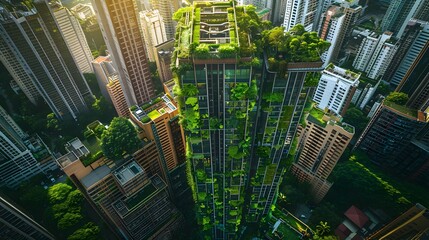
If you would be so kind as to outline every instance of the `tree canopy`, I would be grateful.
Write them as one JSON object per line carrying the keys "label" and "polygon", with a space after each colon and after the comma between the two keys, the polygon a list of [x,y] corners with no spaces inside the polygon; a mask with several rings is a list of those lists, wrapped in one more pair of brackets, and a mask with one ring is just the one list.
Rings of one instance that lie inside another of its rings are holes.
{"label": "tree canopy", "polygon": [[391,102],[401,105],[405,105],[408,100],[408,95],[402,92],[392,92],[387,96],[385,100]]}
{"label": "tree canopy", "polygon": [[53,203],[61,202],[61,201],[65,200],[69,193],[72,189],[72,187],[64,183],[59,183],[52,186],[48,189],[48,197],[50,202]]}
{"label": "tree canopy", "polygon": [[91,222],[90,222],[86,224],[81,228],[77,230],[71,235],[66,239],[70,240],[98,240],[99,238],[98,233],[99,235],[100,230],[98,226]]}
{"label": "tree canopy", "polygon": [[103,132],[101,139],[101,144],[102,150],[105,156],[110,159],[115,160],[121,159],[124,154],[132,154],[138,149],[141,144],[140,140],[138,138],[137,133],[133,125],[125,118],[117,117],[112,120],[108,129]]}

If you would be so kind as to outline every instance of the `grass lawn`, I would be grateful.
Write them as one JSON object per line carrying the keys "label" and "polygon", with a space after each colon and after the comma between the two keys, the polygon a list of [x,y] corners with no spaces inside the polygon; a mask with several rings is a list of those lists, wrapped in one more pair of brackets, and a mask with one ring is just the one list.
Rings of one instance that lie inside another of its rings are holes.
{"label": "grass lawn", "polygon": [[92,136],[87,139],[84,139],[82,142],[88,149],[89,150],[91,154],[95,154],[100,151],[101,151],[101,143],[100,141],[97,137],[93,136]]}
{"label": "grass lawn", "polygon": [[[282,222],[277,229],[277,231],[282,238],[280,239],[300,239],[301,235],[299,234],[288,226],[288,225]],[[278,239],[280,238],[275,235],[277,234],[272,233],[273,227],[277,220],[276,220],[273,218],[271,218],[269,222],[271,227],[267,232],[267,235],[272,239]]]}
{"label": "grass lawn", "polygon": [[150,112],[150,114],[149,112],[147,116],[152,120],[154,120],[160,116],[162,115],[157,111],[159,110],[154,110]]}

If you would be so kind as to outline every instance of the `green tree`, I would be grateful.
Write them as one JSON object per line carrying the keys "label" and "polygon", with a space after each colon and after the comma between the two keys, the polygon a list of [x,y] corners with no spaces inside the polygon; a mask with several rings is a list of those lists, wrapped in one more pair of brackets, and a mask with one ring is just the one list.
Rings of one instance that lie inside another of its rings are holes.
{"label": "green tree", "polygon": [[405,105],[408,100],[408,95],[406,93],[400,92],[392,92],[386,97],[386,101],[392,102],[401,105]]}
{"label": "green tree", "polygon": [[320,221],[318,225],[316,227],[316,234],[319,236],[324,236],[328,234],[329,232],[330,234],[331,229],[327,222]]}
{"label": "green tree", "polygon": [[347,111],[343,118],[343,121],[355,127],[356,128],[356,132],[355,136],[359,136],[359,134],[366,126],[369,120],[363,113],[361,110],[355,107],[350,107]]}
{"label": "green tree", "polygon": [[391,92],[390,87],[388,84],[385,84],[381,82],[378,86],[376,90],[376,94],[380,94],[386,96]]}
{"label": "green tree", "polygon": [[98,235],[99,235],[100,231],[99,227],[92,222],[90,222],[86,224],[81,228],[77,230],[71,235],[66,239],[68,240],[96,240],[100,239]]}
{"label": "green tree", "polygon": [[67,212],[69,213],[65,213],[62,218],[58,221],[57,225],[58,229],[62,230],[66,230],[71,228],[80,222],[83,218],[81,214],[77,213],[71,213]]}
{"label": "green tree", "polygon": [[317,206],[314,210],[309,220],[309,224],[318,226],[317,225],[318,223],[327,221],[328,225],[335,226],[339,225],[343,218],[336,213],[337,207],[332,204],[328,202],[323,202],[323,203]]}
{"label": "green tree", "polygon": [[48,197],[50,202],[53,203],[57,203],[62,201],[65,200],[72,189],[72,187],[64,183],[58,183],[48,188]]}
{"label": "green tree", "polygon": [[107,46],[105,45],[101,45],[99,49],[98,50],[98,54],[101,56],[106,56],[106,54]]}
{"label": "green tree", "polygon": [[124,154],[131,154],[135,152],[139,147],[141,143],[137,136],[137,132],[132,124],[125,118],[117,117],[112,120],[108,129],[103,132],[101,139],[101,145],[104,155],[108,158],[115,160],[121,159]]}
{"label": "green tree", "polygon": [[49,113],[46,118],[47,119],[46,126],[48,130],[55,131],[59,131],[60,129],[59,122],[55,116],[55,114],[53,113]]}
{"label": "green tree", "polygon": [[83,196],[81,192],[77,189],[75,189],[69,193],[67,197],[66,202],[69,208],[76,207],[80,207],[81,204],[83,200]]}

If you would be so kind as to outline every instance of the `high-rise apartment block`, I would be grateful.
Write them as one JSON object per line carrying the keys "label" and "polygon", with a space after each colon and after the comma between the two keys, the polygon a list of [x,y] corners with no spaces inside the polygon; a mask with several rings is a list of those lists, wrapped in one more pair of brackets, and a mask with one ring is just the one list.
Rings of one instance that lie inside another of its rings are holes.
{"label": "high-rise apartment block", "polygon": [[[390,82],[391,86],[396,87],[403,82],[403,79],[407,77],[411,68],[421,60],[421,55],[427,47],[427,43],[429,40],[429,24],[421,24],[414,22],[409,22],[414,26],[408,26],[414,29],[409,29],[404,36],[404,44],[410,42],[407,47],[401,45],[400,50],[402,50],[402,48],[406,48],[406,52],[399,56],[395,55],[394,59],[399,62],[396,67],[394,66],[388,68],[391,70],[389,75],[385,76],[385,80]],[[389,74],[387,71],[386,74]]]}
{"label": "high-rise apartment block", "polygon": [[[272,65],[264,66],[264,78],[257,77],[259,72],[251,64],[253,53],[249,49],[250,34],[240,20],[246,17],[259,22],[254,7],[238,6],[233,2],[194,2],[192,7],[182,10],[182,18],[178,20],[184,27],[179,28],[176,40],[177,57],[173,59],[180,88],[178,100],[183,118],[182,122],[186,136],[188,159],[192,173],[189,181],[194,192],[194,199],[197,204],[197,219],[205,234],[212,239],[232,239],[236,237],[244,213],[248,222],[258,221],[269,212],[276,197],[278,187],[285,168],[285,164],[305,103],[310,97],[315,88],[307,86],[307,73],[322,71],[322,63],[318,58],[308,62],[291,62],[284,68],[275,68],[276,58],[279,54],[269,53]],[[194,48],[189,47],[190,41],[195,44]],[[257,104],[258,95],[262,105]],[[264,85],[263,89],[257,88]],[[237,46],[242,50],[238,51]]]}
{"label": "high-rise apartment block", "polygon": [[425,207],[418,203],[417,204],[395,219],[367,238],[367,239],[372,240],[376,240],[387,239],[391,240],[412,239],[420,239],[427,234],[427,230],[429,227],[429,211]]}
{"label": "high-rise apartment block", "polygon": [[155,56],[155,60],[157,68],[161,82],[165,83],[165,82],[169,81],[173,78],[173,74],[170,67],[171,63],[171,59],[174,51],[174,43],[175,41],[176,40],[172,39],[168,41],[155,46],[154,45]]}
{"label": "high-rise apartment block", "polygon": [[99,87],[102,94],[108,101],[112,102],[116,111],[119,116],[129,116],[128,106],[119,80],[119,75],[115,68],[109,54],[109,56],[100,56],[95,59],[92,64],[97,81]]}
{"label": "high-rise apartment block", "polygon": [[426,123],[426,122],[422,113],[416,110],[384,100],[371,119],[369,123],[355,145],[355,148],[359,148],[365,151],[367,154],[375,163],[384,167],[391,167],[393,164],[393,160],[399,153],[410,141],[416,137],[419,132],[423,129]]}
{"label": "high-rise apartment block", "polygon": [[389,42],[391,38],[392,34],[391,32],[386,32],[379,36],[374,33],[364,38],[360,46],[356,57],[353,63],[353,67],[357,69],[366,73],[369,78],[376,79],[380,78],[385,72],[397,49],[397,46],[394,44]]}
{"label": "high-rise apartment block", "polygon": [[78,20],[76,18],[68,9],[64,7],[58,2],[51,2],[50,5],[54,16],[60,30],[73,58],[76,62],[77,66],[82,73],[93,73],[91,62],[93,58],[92,54],[87,42],[83,31]]}
{"label": "high-rise apartment block", "polygon": [[155,142],[145,141],[144,146],[130,157],[117,161],[112,161],[100,155],[89,162],[87,158],[93,158],[86,146],[78,139],[74,139],[67,144],[68,153],[57,160],[58,164],[71,179],[105,221],[118,229],[117,234],[125,238],[132,239],[165,238],[171,238],[173,233],[182,220],[181,215],[171,202],[169,192],[165,181],[160,175],[160,160]]}
{"label": "high-rise apartment block", "polygon": [[55,238],[50,232],[36,222],[30,217],[13,205],[8,201],[0,196],[0,220],[1,224],[0,233],[0,238],[3,239],[26,240],[30,239],[45,240],[54,240]]}
{"label": "high-rise apartment block", "polygon": [[429,16],[425,10],[429,9],[429,0],[393,0],[390,4],[388,9],[382,21],[382,25],[381,26],[383,31],[391,31],[396,37],[400,38],[402,35],[408,23],[411,18],[416,18],[425,21],[429,21]]}
{"label": "high-rise apartment block", "polygon": [[320,1],[319,4],[323,2],[322,10],[317,10],[324,13],[320,18],[320,21],[317,16],[314,23],[313,30],[319,31],[319,36],[324,39],[330,42],[331,44],[330,48],[322,55],[322,59],[327,65],[330,62],[336,61],[339,55],[341,49],[344,44],[345,37],[350,33],[352,27],[363,8],[357,4],[357,1],[336,1],[337,5],[332,6],[327,8],[330,4],[326,4],[330,1]]}
{"label": "high-rise apartment block", "polygon": [[169,40],[174,38],[175,37],[176,27],[176,22],[172,20],[173,15],[181,6],[180,1],[178,0],[149,0],[151,5],[152,9],[158,10],[160,15],[162,16],[164,24],[165,24],[165,29],[167,37]]}
{"label": "high-rise apartment block", "polygon": [[426,111],[429,106],[429,55],[429,40],[425,44],[410,67],[395,91],[403,92],[409,95],[409,99],[406,105],[413,109],[417,109],[422,111]]}
{"label": "high-rise apartment block", "polygon": [[307,31],[313,30],[313,25],[318,7],[318,0],[287,0],[285,5],[286,5],[284,16],[283,26],[285,27],[285,31],[289,31],[293,27],[299,24],[303,25]]}
{"label": "high-rise apartment block", "polygon": [[120,2],[115,2],[104,0],[93,0],[93,4],[102,33],[113,62],[119,76],[119,80],[128,105],[129,106],[137,104],[141,104],[148,101],[154,97],[154,91],[148,64],[147,55],[145,47],[145,41],[142,37],[138,13],[137,10],[136,0],[128,0]]}
{"label": "high-rise apartment block", "polygon": [[46,173],[47,170],[52,170],[56,168],[52,155],[50,151],[39,137],[30,137],[20,128],[6,111],[0,106],[0,179],[1,185],[13,188],[17,187],[21,182],[41,173]]}
{"label": "high-rise apartment block", "polygon": [[182,129],[179,123],[179,110],[176,104],[169,95],[164,95],[140,106],[135,106],[130,109],[130,117],[133,122],[141,128],[141,138],[150,140],[155,142],[158,148],[159,154],[162,164],[162,176],[165,176],[168,187],[174,196],[178,201],[183,200],[185,193],[189,190],[186,178],[186,161],[185,140]]}
{"label": "high-rise apartment block", "polygon": [[341,122],[339,118],[333,115],[323,114],[323,111],[313,108],[310,111],[305,121],[305,126],[301,126],[298,130],[298,144],[296,156],[296,161],[292,166],[291,173],[297,177],[299,181],[310,183],[311,187],[311,191],[315,202],[320,202],[329,190],[332,185],[327,179],[352,138],[354,134],[354,127],[348,124]]}
{"label": "high-rise apartment block", "polygon": [[148,10],[150,11],[145,10],[140,12],[139,15],[140,15],[141,29],[145,40],[146,48],[148,54],[148,58],[151,62],[155,61],[156,50],[155,47],[156,46],[163,43],[167,41],[167,36],[164,21],[158,10]]}
{"label": "high-rise apartment block", "polygon": [[[59,26],[48,3],[44,1],[34,1],[34,11],[28,12],[23,12],[17,11],[9,12],[4,8],[0,17],[0,37],[1,46],[8,49],[5,54],[0,55],[2,61],[11,71],[12,76],[17,77],[16,82],[23,84],[29,84],[31,78],[31,82],[48,105],[58,118],[76,118],[79,113],[87,111],[87,104],[85,101],[85,96],[93,96],[69,49]],[[21,78],[20,74],[25,72],[27,76]],[[27,89],[32,89],[32,87],[27,87]]]}
{"label": "high-rise apartment block", "polygon": [[328,109],[334,112],[339,115],[344,116],[345,113],[350,103],[355,92],[356,88],[359,84],[359,79],[360,75],[349,70],[344,69],[336,66],[330,63],[322,73],[313,99],[317,104],[320,109]]}
{"label": "high-rise apartment block", "polygon": [[343,27],[343,23],[345,18],[345,16],[342,11],[342,9],[338,6],[331,6],[327,11],[323,18],[321,27],[319,31],[319,36],[323,39],[329,41],[331,44],[330,48],[326,52],[322,54],[322,60],[326,64],[330,63],[333,59],[332,58],[332,53],[334,52],[334,48],[337,47],[337,42],[339,39],[339,34]]}

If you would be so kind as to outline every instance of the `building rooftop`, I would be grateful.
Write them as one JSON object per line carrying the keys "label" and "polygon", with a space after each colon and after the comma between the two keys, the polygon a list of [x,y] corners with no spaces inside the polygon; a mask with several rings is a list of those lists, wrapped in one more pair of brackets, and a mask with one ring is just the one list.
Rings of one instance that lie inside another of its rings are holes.
{"label": "building rooftop", "polygon": [[404,105],[400,105],[393,102],[384,100],[383,103],[383,105],[395,111],[412,118],[417,119],[418,115],[418,111],[415,109],[410,108]]}
{"label": "building rooftop", "polygon": [[85,188],[87,189],[94,185],[94,184],[98,182],[110,174],[111,170],[107,165],[104,165],[97,168],[80,180],[80,181]]}
{"label": "building rooftop", "polygon": [[113,174],[121,185],[123,185],[125,184],[136,176],[144,173],[143,169],[134,161],[132,161],[128,163],[117,168],[113,173]]}
{"label": "building rooftop", "polygon": [[348,82],[356,82],[360,77],[361,76],[360,73],[356,73],[351,71],[334,65],[335,64],[330,63],[323,71],[324,74],[326,74],[339,78]]}
{"label": "building rooftop", "polygon": [[169,96],[165,94],[161,97],[159,97],[149,102],[144,104],[141,106],[135,106],[129,109],[135,118],[143,123],[149,123],[149,122],[154,120],[166,113],[172,113],[172,112],[177,110],[177,108],[175,104]]}
{"label": "building rooftop", "polygon": [[341,118],[334,114],[328,112],[324,112],[324,111],[314,106],[313,107],[309,112],[308,116],[306,117],[307,121],[311,122],[323,128],[325,128],[327,124],[332,125],[336,125],[342,128],[346,131],[354,135],[355,131],[355,127],[351,125],[341,121]]}
{"label": "building rooftop", "polygon": [[353,206],[350,207],[344,214],[346,217],[360,228],[364,227],[365,225],[369,220],[368,216],[364,213],[358,208],[353,205]]}

